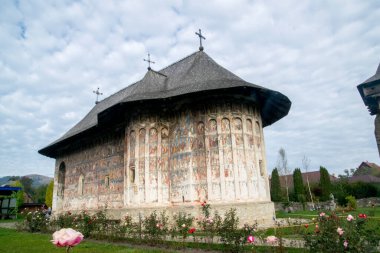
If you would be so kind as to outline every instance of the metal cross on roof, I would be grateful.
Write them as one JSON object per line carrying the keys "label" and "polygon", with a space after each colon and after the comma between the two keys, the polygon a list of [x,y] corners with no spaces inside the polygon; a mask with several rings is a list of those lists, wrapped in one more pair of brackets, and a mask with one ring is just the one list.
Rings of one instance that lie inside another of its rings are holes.
{"label": "metal cross on roof", "polygon": [[151,70],[150,64],[152,63],[155,64],[155,62],[153,61],[151,61],[149,52],[148,54],[148,60],[144,59],[143,60],[147,62],[148,62],[148,70]]}
{"label": "metal cross on roof", "polygon": [[200,45],[199,50],[202,51],[203,51],[204,47],[203,49],[202,43],[202,39],[206,40],[204,39],[206,39],[201,33],[201,29],[199,29],[199,33],[197,32],[195,32],[196,36],[197,34],[200,40]]}
{"label": "metal cross on roof", "polygon": [[99,103],[98,100],[99,95],[103,95],[104,94],[99,92],[99,86],[96,91],[93,91],[94,94],[95,92],[96,96],[97,94],[95,104],[98,104]]}

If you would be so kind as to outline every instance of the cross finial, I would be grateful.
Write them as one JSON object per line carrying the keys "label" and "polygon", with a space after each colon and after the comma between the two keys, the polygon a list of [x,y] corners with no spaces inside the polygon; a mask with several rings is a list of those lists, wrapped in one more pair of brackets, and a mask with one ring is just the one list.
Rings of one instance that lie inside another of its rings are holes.
{"label": "cross finial", "polygon": [[150,57],[150,53],[148,53],[148,60],[144,59],[143,60],[147,62],[148,62],[148,70],[151,70],[150,64],[152,63],[155,64],[155,62],[153,61],[151,61]]}
{"label": "cross finial", "polygon": [[203,51],[204,47],[203,49],[202,43],[202,39],[206,40],[204,39],[207,39],[202,35],[201,30],[200,28],[199,31],[200,32],[195,32],[196,36],[197,34],[200,40],[200,45],[199,50],[202,51]]}
{"label": "cross finial", "polygon": [[96,91],[94,91],[92,92],[96,94],[96,99],[95,104],[98,104],[99,103],[98,100],[99,95],[103,95],[104,94],[99,92],[99,86]]}

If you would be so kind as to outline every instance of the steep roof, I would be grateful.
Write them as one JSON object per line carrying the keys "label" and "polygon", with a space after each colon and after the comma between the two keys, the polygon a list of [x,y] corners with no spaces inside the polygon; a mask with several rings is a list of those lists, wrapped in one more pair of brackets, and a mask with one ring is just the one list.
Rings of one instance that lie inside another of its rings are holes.
{"label": "steep roof", "polygon": [[374,75],[362,83],[362,84],[366,84],[374,82],[380,80],[380,63],[379,65],[375,74],[376,75]]}
{"label": "steep roof", "polygon": [[372,162],[365,161],[360,164],[357,169],[354,173],[353,175],[355,176],[364,175],[369,175],[376,176],[380,177],[380,166],[375,163],[370,163]]}
{"label": "steep roof", "polygon": [[[320,179],[320,171],[313,171],[309,172],[302,172],[301,174],[303,182],[305,185],[307,182],[308,179],[310,184],[316,183],[319,183]],[[280,176],[280,185],[283,187],[287,186],[286,185],[285,178],[286,176],[287,183],[289,188],[293,188],[293,174],[288,174],[290,175],[286,175]],[[337,179],[334,175],[330,175],[329,173],[330,181],[333,182],[337,180]]]}
{"label": "steep roof", "polygon": [[376,115],[379,111],[379,106],[377,100],[377,99],[380,95],[380,63],[375,74],[371,77],[362,83],[357,86],[357,88],[361,96],[364,103],[368,108],[368,111],[369,109],[371,115]]}
{"label": "steep roof", "polygon": [[284,95],[276,91],[270,90],[254,84],[245,81],[231,72],[219,65],[203,51],[198,51],[167,67],[159,71],[148,70],[143,79],[131,85],[108,97],[96,104],[88,114],[83,119],[60,138],[38,152],[44,155],[50,156],[50,149],[66,139],[73,137],[81,133],[94,127],[98,124],[98,114],[119,104],[127,104],[136,101],[158,100],[173,97],[200,92],[241,87],[246,87],[255,91],[255,95],[260,105],[263,126],[270,125],[288,114],[292,102]]}

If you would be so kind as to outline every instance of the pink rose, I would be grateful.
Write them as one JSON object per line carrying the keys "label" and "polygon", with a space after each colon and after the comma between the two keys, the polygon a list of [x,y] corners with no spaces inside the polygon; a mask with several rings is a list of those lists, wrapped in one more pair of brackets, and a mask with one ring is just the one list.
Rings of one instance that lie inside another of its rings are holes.
{"label": "pink rose", "polygon": [[348,243],[346,239],[343,244],[346,249],[348,247]]}
{"label": "pink rose", "polygon": [[249,235],[247,238],[247,242],[250,243],[254,243],[255,238],[253,237],[255,236]]}
{"label": "pink rose", "polygon": [[342,236],[344,232],[342,228],[338,227],[337,230],[337,234],[338,232],[339,236]]}
{"label": "pink rose", "polygon": [[273,244],[277,242],[277,237],[275,236],[269,236],[266,238],[266,242],[269,244]]}
{"label": "pink rose", "polygon": [[83,234],[70,228],[65,229],[65,228],[62,229],[53,233],[53,240],[51,240],[52,243],[59,247],[64,247],[68,246],[72,247],[78,245],[83,239],[84,238]]}
{"label": "pink rose", "polygon": [[347,217],[347,221],[351,221],[355,218],[353,216],[349,214]]}
{"label": "pink rose", "polygon": [[322,217],[326,216],[325,215],[324,211],[323,213],[322,211],[319,216]]}

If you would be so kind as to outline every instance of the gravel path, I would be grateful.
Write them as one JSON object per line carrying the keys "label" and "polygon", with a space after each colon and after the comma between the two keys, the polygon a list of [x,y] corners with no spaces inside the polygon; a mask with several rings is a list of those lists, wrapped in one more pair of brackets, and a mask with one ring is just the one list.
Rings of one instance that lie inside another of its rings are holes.
{"label": "gravel path", "polygon": [[17,222],[13,222],[12,221],[8,222],[0,222],[0,227],[4,228],[15,229],[16,229]]}

